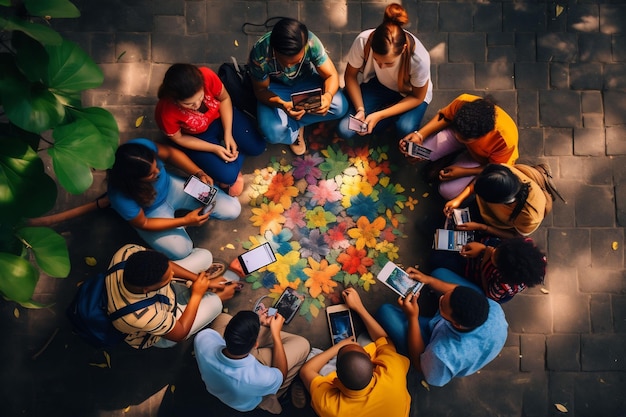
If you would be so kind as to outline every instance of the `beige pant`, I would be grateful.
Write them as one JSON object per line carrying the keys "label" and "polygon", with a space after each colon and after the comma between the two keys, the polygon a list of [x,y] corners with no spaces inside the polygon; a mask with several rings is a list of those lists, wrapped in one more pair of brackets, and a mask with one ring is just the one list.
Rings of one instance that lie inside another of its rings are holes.
{"label": "beige pant", "polygon": [[[274,414],[279,414],[282,410],[277,398],[284,394],[304,363],[310,351],[310,344],[304,337],[280,331],[281,339],[287,360],[287,375],[278,391],[275,395],[269,395],[265,397],[258,407]],[[262,326],[258,338],[258,347],[250,352],[259,362],[267,366],[272,366],[273,341],[272,340],[270,329],[266,326]],[[222,313],[215,318],[209,327],[223,335],[226,327],[232,316]]]}

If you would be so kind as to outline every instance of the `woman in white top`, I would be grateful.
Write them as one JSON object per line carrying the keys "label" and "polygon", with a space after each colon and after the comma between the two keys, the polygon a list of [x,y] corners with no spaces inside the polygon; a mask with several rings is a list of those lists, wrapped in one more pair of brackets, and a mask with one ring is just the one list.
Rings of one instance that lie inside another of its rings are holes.
{"label": "woman in white top", "polygon": [[[398,137],[402,137],[418,128],[432,96],[432,84],[430,78],[430,58],[428,52],[416,37],[402,28],[408,21],[407,12],[400,4],[392,3],[386,7],[383,23],[376,28],[367,30],[358,35],[349,51],[344,79],[346,92],[350,102],[349,113],[339,122],[338,134],[345,139],[351,138],[355,134],[364,135],[385,130],[391,123],[395,123]],[[362,130],[354,131],[355,123],[350,127],[349,114],[361,121]],[[362,84],[358,79],[358,73],[362,73]]]}

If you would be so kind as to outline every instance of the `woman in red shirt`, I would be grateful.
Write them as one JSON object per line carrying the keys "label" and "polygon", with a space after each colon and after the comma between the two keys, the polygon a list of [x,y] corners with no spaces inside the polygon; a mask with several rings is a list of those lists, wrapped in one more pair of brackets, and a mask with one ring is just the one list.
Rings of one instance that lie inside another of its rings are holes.
{"label": "woman in red shirt", "polygon": [[233,106],[229,95],[218,76],[209,68],[179,63],[171,66],[166,73],[158,92],[159,101],[156,106],[155,117],[157,124],[167,137],[180,146],[190,158],[232,196],[238,196],[243,190],[243,178],[240,172],[245,155],[255,156],[261,154],[265,149],[266,144],[252,120]]}

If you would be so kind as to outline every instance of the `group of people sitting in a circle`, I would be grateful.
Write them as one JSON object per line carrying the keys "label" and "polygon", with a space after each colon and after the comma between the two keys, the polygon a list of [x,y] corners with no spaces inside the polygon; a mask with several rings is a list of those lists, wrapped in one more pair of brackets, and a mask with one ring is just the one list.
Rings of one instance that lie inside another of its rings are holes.
{"label": "group of people sitting in a circle", "polygon": [[[411,402],[405,379],[411,362],[430,385],[443,386],[455,377],[471,375],[498,355],[506,340],[508,326],[500,305],[521,291],[544,282],[546,258],[530,238],[551,208],[555,192],[548,165],[518,165],[518,132],[514,120],[502,109],[487,99],[465,93],[455,99],[422,127],[422,119],[433,94],[429,53],[415,36],[402,28],[409,21],[405,10],[396,3],[387,6],[382,24],[359,34],[349,50],[342,91],[337,71],[318,37],[298,20],[283,18],[256,42],[249,54],[249,67],[257,103],[257,121],[235,108],[225,87],[212,69],[177,63],[169,68],[159,89],[155,115],[158,126],[172,143],[164,144],[136,138],[120,146],[108,177],[108,197],[114,210],[130,223],[152,250],[132,244],[123,247],[112,257],[111,266],[126,260],[125,268],[107,274],[109,313],[160,292],[171,300],[170,304],[157,303],[114,321],[115,327],[128,334],[126,342],[136,348],[172,346],[210,325],[195,337],[195,353],[206,389],[226,404],[242,412],[258,408],[279,414],[282,409],[279,399],[299,374],[299,383],[292,388],[292,399],[303,407],[304,388],[310,393],[312,406],[320,416],[351,415],[350,409],[361,415],[408,415]],[[283,317],[244,311],[232,316],[222,313],[222,302],[232,298],[237,287],[219,275],[215,277],[206,272],[214,262],[208,249],[194,248],[185,226],[201,226],[210,219],[236,219],[242,209],[237,197],[245,188],[241,170],[244,157],[261,155],[268,144],[288,144],[295,155],[305,154],[304,126],[337,118],[337,134],[344,139],[383,133],[394,126],[400,151],[412,162],[420,159],[408,154],[407,145],[412,142],[431,150],[426,169],[429,181],[438,181],[440,194],[445,198],[444,215],[469,204],[474,221],[458,225],[457,229],[475,232],[475,239],[457,252],[432,252],[429,276],[415,267],[406,269],[410,277],[427,285],[423,292],[440,294],[438,311],[431,318],[419,314],[418,293],[398,299],[397,304],[385,304],[371,316],[353,287],[341,292],[346,304],[361,318],[367,330],[364,340],[347,339],[322,352],[312,351],[306,338],[282,332]],[[185,179],[167,172],[165,163],[218,188],[214,209],[203,215],[201,203],[183,191]],[[292,105],[291,94],[321,87],[319,106],[309,109]],[[176,218],[177,210],[187,210],[185,215]]]}

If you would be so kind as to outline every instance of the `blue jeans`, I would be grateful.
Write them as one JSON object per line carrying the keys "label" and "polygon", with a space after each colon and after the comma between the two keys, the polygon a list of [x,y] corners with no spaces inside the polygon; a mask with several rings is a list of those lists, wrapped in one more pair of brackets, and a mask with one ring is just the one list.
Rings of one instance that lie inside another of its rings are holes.
{"label": "blue jeans", "polygon": [[[147,244],[155,250],[164,253],[170,260],[181,260],[192,254],[193,243],[183,226],[159,231],[149,231],[136,228],[138,233]],[[149,218],[174,218],[176,210],[185,209],[190,211],[198,208],[203,204],[183,191],[184,179],[171,175],[170,187],[165,202],[145,212],[145,216]],[[230,220],[239,217],[241,206],[237,198],[231,197],[222,191],[218,189],[215,207],[209,217],[222,220]]]}
{"label": "blue jeans", "polygon": [[[247,116],[236,108],[233,108],[232,134],[237,144],[239,155],[235,161],[227,163],[217,155],[211,152],[182,149],[195,163],[218,183],[231,185],[235,182],[243,164],[246,155],[253,156],[261,155],[266,147],[266,142],[256,128],[255,123]],[[207,142],[214,144],[221,145],[223,141],[224,132],[221,119],[218,118],[209,125],[208,129],[204,132],[195,136]]]}
{"label": "blue jeans", "polygon": [[[376,313],[375,317],[378,323],[384,328],[400,354],[408,355],[408,321],[405,314],[399,306],[387,303],[382,305]],[[438,268],[431,273],[432,276],[446,282],[472,288],[483,294],[483,291],[477,286],[464,278],[449,270],[442,268]],[[429,343],[431,335],[431,330],[429,324],[432,318],[428,317],[419,316],[418,320],[423,340],[425,345]],[[438,312],[435,317],[439,316]]]}
{"label": "blue jeans", "polygon": [[[288,116],[282,109],[268,106],[259,102],[257,108],[258,112],[257,116],[260,129],[268,142],[274,144],[280,143],[289,145],[295,142],[300,128],[315,123],[337,119],[343,117],[346,112],[348,107],[346,98],[340,90],[333,97],[329,111],[323,116],[310,113],[306,113],[300,120],[296,120]],[[299,81],[296,85],[290,86],[277,82],[270,82],[269,89],[283,100],[290,101],[292,93],[309,90],[323,86],[323,79],[317,74],[313,74]]]}
{"label": "blue jeans", "polygon": [[[382,85],[376,77],[369,81],[360,85],[362,97],[366,115],[389,107],[399,102],[403,97],[401,94]],[[377,133],[385,130],[394,122],[397,133],[399,139],[414,131],[419,127],[429,103],[423,102],[419,106],[402,114],[381,120],[374,128],[373,133]],[[350,103],[348,114],[341,120],[337,129],[338,135],[344,139],[351,139],[356,133],[348,128],[349,114],[355,115],[355,109],[354,104]]]}

